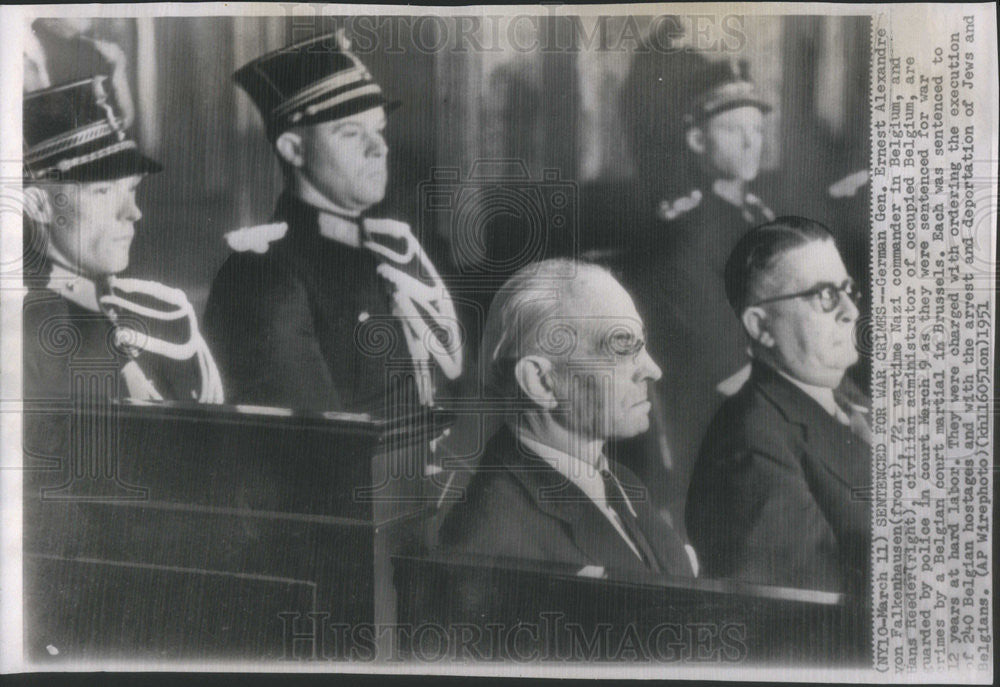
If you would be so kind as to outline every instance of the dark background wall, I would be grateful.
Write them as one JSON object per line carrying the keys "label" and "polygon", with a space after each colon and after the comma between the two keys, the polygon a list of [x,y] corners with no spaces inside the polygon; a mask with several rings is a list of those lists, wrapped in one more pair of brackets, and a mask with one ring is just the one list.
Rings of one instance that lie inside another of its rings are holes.
{"label": "dark background wall", "polygon": [[[478,159],[512,158],[534,180],[549,168],[583,193],[596,182],[621,181],[626,189],[651,180],[636,164],[636,146],[628,133],[636,117],[671,122],[676,115],[669,85],[628,80],[636,65],[674,57],[643,50],[630,35],[648,36],[665,25],[652,18],[482,18],[478,25],[438,19],[287,16],[111,19],[94,21],[93,36],[118,43],[128,56],[137,108],[136,135],[146,149],[164,163],[165,171],[145,181],[139,198],[145,214],[133,250],[130,274],[182,286],[200,311],[213,275],[228,251],[221,235],[232,229],[268,220],[281,183],[256,110],[230,78],[233,71],[252,58],[319,32],[346,25],[356,51],[388,93],[404,103],[391,117],[388,128],[391,177],[387,197],[375,212],[409,222],[424,239],[437,238],[436,251],[460,266],[482,262],[482,246],[503,241],[502,224],[455,220],[447,213],[433,216],[420,212],[420,183],[430,181],[435,168],[456,168],[461,186]],[[853,198],[836,202],[825,193],[830,182],[867,165],[869,134],[867,101],[869,20],[861,17],[731,17],[702,18],[678,17],[677,46],[700,50],[711,59],[746,59],[761,92],[776,106],[769,119],[759,194],[779,213],[807,214],[829,222],[840,238],[852,271],[865,282],[868,257],[868,189]],[[621,107],[629,88],[648,94],[641,106]],[[666,179],[677,170],[667,159],[659,173]],[[608,226],[606,232],[627,231],[627,227]]]}

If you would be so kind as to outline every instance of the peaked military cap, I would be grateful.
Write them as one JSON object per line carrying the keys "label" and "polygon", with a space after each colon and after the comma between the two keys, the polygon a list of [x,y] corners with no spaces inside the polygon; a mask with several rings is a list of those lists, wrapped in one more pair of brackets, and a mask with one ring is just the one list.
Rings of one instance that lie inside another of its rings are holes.
{"label": "peaked military cap", "polygon": [[749,76],[749,69],[746,60],[732,61],[706,61],[702,68],[693,76],[691,96],[684,115],[685,123],[691,125],[700,123],[719,113],[740,107],[751,106],[758,108],[765,114],[771,111],[772,107],[759,94]]}
{"label": "peaked military cap", "polygon": [[66,180],[87,182],[113,180],[137,174],[160,172],[163,167],[141,154],[135,141],[128,138],[124,129],[122,115],[117,111],[113,91],[106,85],[106,76],[97,76],[25,94],[23,104],[24,175],[26,179]]}
{"label": "peaked military cap", "polygon": [[292,126],[315,124],[342,118],[379,106],[391,110],[400,103],[387,101],[382,91],[360,59],[349,50],[350,46],[343,33],[324,35],[271,52],[248,63],[234,73],[234,81],[248,93],[260,112],[271,140]]}

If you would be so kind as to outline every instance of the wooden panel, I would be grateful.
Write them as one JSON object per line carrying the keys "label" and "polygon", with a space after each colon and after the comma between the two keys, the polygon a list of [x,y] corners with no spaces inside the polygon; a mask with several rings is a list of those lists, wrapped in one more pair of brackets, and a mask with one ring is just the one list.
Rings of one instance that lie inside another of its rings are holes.
{"label": "wooden panel", "polygon": [[[419,456],[412,446],[426,440],[421,427],[309,416],[277,417],[239,413],[227,408],[209,409],[166,405],[141,408],[115,407],[73,419],[87,429],[90,446],[113,446],[116,452],[98,455],[103,467],[97,478],[69,479],[75,469],[91,467],[75,455],[64,456],[58,470],[26,472],[24,518],[26,644],[35,659],[59,660],[69,658],[245,659],[276,660],[292,650],[309,653],[309,641],[293,640],[291,635],[311,628],[310,612],[324,624],[393,622],[395,599],[391,585],[389,555],[413,550],[426,508],[420,499],[422,471],[406,462]],[[108,498],[110,482],[129,485],[129,498]],[[94,432],[114,433],[114,441],[94,436]],[[351,650],[351,638],[337,650]]]}
{"label": "wooden panel", "polygon": [[673,579],[653,576],[629,576],[618,579],[591,579],[560,566],[513,562],[507,567],[485,566],[469,557],[394,558],[400,624],[414,640],[404,648],[427,659],[440,650],[442,636],[453,645],[464,632],[468,650],[483,658],[517,659],[526,656],[563,661],[569,658],[608,661],[643,660],[668,663],[817,664],[828,666],[869,664],[870,624],[863,609],[836,594],[747,585],[725,581]]}

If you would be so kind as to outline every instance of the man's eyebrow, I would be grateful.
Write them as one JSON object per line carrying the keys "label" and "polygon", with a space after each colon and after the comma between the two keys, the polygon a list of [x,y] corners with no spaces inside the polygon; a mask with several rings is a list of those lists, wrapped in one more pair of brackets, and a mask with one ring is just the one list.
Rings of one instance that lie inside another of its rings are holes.
{"label": "man's eyebrow", "polygon": [[350,120],[352,121],[338,121],[333,123],[332,132],[336,132],[345,127],[357,127],[361,126],[361,123],[356,121]]}

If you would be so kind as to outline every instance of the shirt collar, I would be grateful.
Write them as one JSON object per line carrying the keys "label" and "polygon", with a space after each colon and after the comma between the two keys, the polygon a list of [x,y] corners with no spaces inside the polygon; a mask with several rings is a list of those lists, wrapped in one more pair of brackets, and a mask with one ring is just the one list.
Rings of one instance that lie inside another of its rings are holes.
{"label": "shirt collar", "polygon": [[586,496],[603,508],[607,500],[603,481],[600,472],[608,469],[607,460],[600,448],[602,442],[582,443],[581,447],[596,454],[592,462],[580,457],[577,457],[543,443],[529,434],[526,429],[522,428],[516,433],[521,444],[542,459],[554,469],[583,491]]}
{"label": "shirt collar", "polygon": [[782,371],[774,368],[780,375],[795,385],[812,398],[830,415],[836,418],[838,414],[839,407],[834,399],[833,389],[806,383],[794,378]]}

